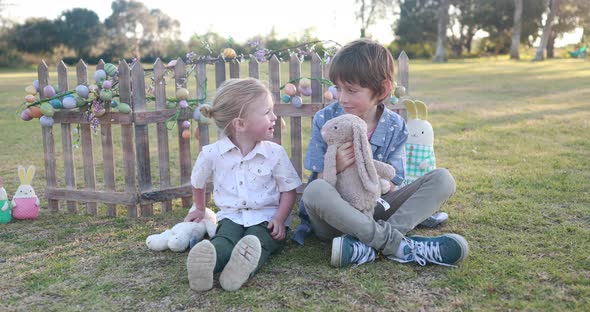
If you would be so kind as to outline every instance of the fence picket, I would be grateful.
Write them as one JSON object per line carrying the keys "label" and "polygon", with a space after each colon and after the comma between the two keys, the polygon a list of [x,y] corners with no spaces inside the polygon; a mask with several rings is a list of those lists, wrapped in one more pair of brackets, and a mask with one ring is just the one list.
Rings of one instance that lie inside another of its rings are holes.
{"label": "fence picket", "polygon": [[[125,186],[125,192],[128,194],[137,194],[135,172],[136,172],[135,165],[135,154],[133,138],[134,138],[133,124],[121,124],[121,134],[123,155]],[[132,104],[131,93],[131,89],[130,68],[124,59],[119,64],[119,87],[120,99],[122,103]],[[137,216],[137,204],[128,204],[127,207],[129,217],[136,218]]]}
{"label": "fence picket", "polygon": [[[269,88],[271,92],[275,107],[281,104],[280,92],[281,82],[280,63],[276,55],[273,55],[268,62],[269,74]],[[273,141],[278,144],[281,144],[282,138],[281,115],[277,114],[278,119],[277,126],[275,126],[274,136]]]}
{"label": "fence picket", "polygon": [[[73,151],[73,146],[71,130],[71,123],[61,123],[61,129],[62,145],[64,161],[64,172],[65,188],[68,190],[76,190],[76,178]],[[62,60],[57,67],[59,91],[61,93],[65,92],[69,90],[68,79],[67,77],[68,71],[67,67]],[[78,208],[77,202],[72,200],[66,201],[68,213],[73,214],[77,212]]]}
{"label": "fence picket", "polygon": [[[301,117],[297,116],[290,117],[290,127],[291,149],[291,161],[296,170],[300,177],[302,177],[303,170],[302,161],[302,140],[301,135],[302,131],[301,122]],[[289,76],[290,80],[301,78],[301,61],[295,53],[292,53],[290,57],[289,68]],[[299,90],[299,81],[293,83],[297,86],[297,90]],[[301,94],[298,92],[299,96]]]}
{"label": "fence picket", "polygon": [[[180,117],[177,122],[178,131],[179,149],[180,173],[180,181],[181,185],[190,185],[191,165],[190,140],[182,137],[183,130],[181,124],[187,118]],[[175,77],[176,87],[187,87],[186,66],[180,57],[177,61],[175,69]],[[182,197],[182,206],[186,208],[190,207],[192,204],[192,196]],[[183,111],[187,111],[189,109],[184,107]]]}
{"label": "fence picket", "polygon": [[[168,188],[171,186],[169,162],[170,162],[169,152],[168,131],[164,122],[160,122],[156,124],[157,130],[158,154],[159,163],[160,185],[160,189]],[[158,58],[154,64],[154,82],[155,104],[156,110],[162,110],[166,109],[166,83],[164,77],[165,67],[161,60]],[[161,212],[165,213],[172,210],[172,202],[168,200],[161,203]]]}

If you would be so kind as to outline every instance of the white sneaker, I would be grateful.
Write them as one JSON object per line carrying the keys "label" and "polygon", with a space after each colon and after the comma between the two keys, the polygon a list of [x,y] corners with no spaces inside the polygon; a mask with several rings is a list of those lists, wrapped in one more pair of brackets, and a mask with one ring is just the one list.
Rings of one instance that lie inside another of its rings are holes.
{"label": "white sneaker", "polygon": [[261,251],[261,244],[258,238],[253,235],[247,235],[242,238],[234,247],[229,261],[223,270],[219,278],[221,286],[224,290],[231,291],[238,290],[249,278],[251,274],[257,267],[260,259]]}
{"label": "white sneaker", "polygon": [[187,269],[190,288],[197,291],[205,291],[210,290],[213,286],[213,275],[216,263],[216,250],[212,243],[208,240],[203,240],[197,244],[191,249],[187,258]]}

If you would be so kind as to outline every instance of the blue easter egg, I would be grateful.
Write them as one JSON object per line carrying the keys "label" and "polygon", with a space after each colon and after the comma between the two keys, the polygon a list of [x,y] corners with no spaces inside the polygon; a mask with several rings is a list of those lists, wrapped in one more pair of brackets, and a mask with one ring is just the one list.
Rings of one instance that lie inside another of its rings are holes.
{"label": "blue easter egg", "polygon": [[291,96],[290,96],[286,94],[282,96],[281,99],[283,103],[289,103],[291,100]]}
{"label": "blue easter egg", "polygon": [[193,118],[195,121],[199,121],[202,116],[202,115],[199,110],[200,109],[196,108],[193,113]]}
{"label": "blue easter egg", "polygon": [[62,103],[63,108],[70,109],[75,108],[77,105],[76,100],[74,97],[70,96],[65,96]]}
{"label": "blue easter egg", "polygon": [[118,101],[114,100],[111,101],[111,106],[112,108],[116,108],[118,105]]}
{"label": "blue easter egg", "polygon": [[334,98],[337,98],[337,91],[338,93],[336,86],[333,85],[329,87],[328,90],[329,91],[332,93]]}
{"label": "blue easter egg", "polygon": [[391,96],[390,99],[390,103],[393,104],[399,103],[397,102],[399,101],[398,97],[395,96]]}
{"label": "blue easter egg", "polygon": [[59,109],[63,108],[62,103],[59,99],[53,99],[49,101],[49,105],[50,103],[51,105],[54,109]]}
{"label": "blue easter egg", "polygon": [[104,80],[106,79],[107,75],[105,71],[101,69],[100,69],[96,71],[94,75],[94,78],[97,83],[97,84],[101,85]]}
{"label": "blue easter egg", "polygon": [[54,122],[54,119],[52,117],[46,116],[41,116],[39,120],[41,125],[47,127],[49,127],[53,126]]}
{"label": "blue easter egg", "polygon": [[86,98],[88,98],[89,94],[89,89],[87,86],[83,85],[78,85],[75,90],[77,94],[81,97]]}

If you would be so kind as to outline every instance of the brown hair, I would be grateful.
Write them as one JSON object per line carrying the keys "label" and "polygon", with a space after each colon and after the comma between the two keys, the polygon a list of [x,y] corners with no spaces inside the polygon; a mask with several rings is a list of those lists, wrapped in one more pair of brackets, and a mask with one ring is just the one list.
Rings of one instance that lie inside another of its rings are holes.
{"label": "brown hair", "polygon": [[349,43],[338,51],[330,63],[329,68],[329,77],[332,82],[340,81],[352,84],[358,84],[362,87],[370,89],[375,97],[383,92],[383,81],[388,81],[393,84],[394,80],[394,61],[390,52],[377,42],[367,39],[358,39]]}
{"label": "brown hair", "polygon": [[271,93],[268,89],[262,82],[257,79],[251,78],[245,78],[243,79],[230,79],[224,82],[218,89],[212,105],[205,104],[200,107],[200,112],[206,117],[214,119],[217,127],[222,130],[226,136],[230,136],[234,131],[233,127],[230,122],[236,118],[246,117],[249,113],[251,104],[257,99]]}

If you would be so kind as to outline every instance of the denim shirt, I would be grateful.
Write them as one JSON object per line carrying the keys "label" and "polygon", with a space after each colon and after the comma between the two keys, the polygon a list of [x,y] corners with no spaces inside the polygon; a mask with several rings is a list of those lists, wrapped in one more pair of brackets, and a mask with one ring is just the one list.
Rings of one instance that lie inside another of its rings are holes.
{"label": "denim shirt", "polygon": [[[383,110],[379,122],[370,139],[370,143],[374,159],[390,164],[396,169],[396,175],[392,181],[395,185],[401,185],[405,177],[406,158],[405,149],[405,145],[408,135],[405,121],[402,117],[383,106],[379,107]],[[338,102],[334,102],[319,111],[314,115],[311,136],[304,162],[304,167],[312,172],[308,182],[315,180],[319,172],[323,172],[324,166],[324,156],[327,149],[327,145],[321,136],[320,130],[326,122],[345,113],[344,109]],[[292,239],[303,246],[304,238],[310,234],[311,230],[311,226],[309,222],[309,218],[304,208],[303,201],[301,201],[299,207],[299,215],[301,219],[301,223],[294,232]]]}

